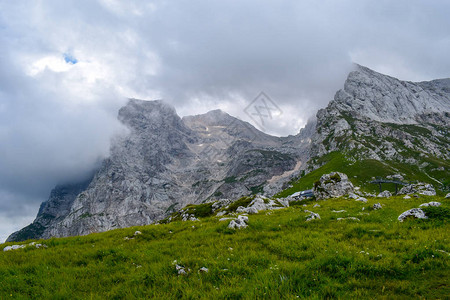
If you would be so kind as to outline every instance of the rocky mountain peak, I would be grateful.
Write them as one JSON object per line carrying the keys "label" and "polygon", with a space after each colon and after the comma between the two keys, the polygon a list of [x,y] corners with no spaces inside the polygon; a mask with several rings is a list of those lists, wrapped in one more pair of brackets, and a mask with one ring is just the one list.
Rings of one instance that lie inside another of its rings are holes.
{"label": "rocky mountain peak", "polygon": [[339,90],[336,94],[333,101],[329,105],[328,110],[336,110],[340,112],[346,111],[350,111],[359,115],[376,121],[403,124],[416,124],[418,116],[431,113],[441,113],[450,111],[450,106],[449,79],[434,80],[427,82],[416,83],[400,80],[374,71],[364,66],[355,65],[355,70],[349,73],[343,89]]}
{"label": "rocky mountain peak", "polygon": [[174,107],[161,100],[148,101],[135,99],[130,99],[126,105],[119,110],[118,118],[122,123],[135,130],[155,129],[159,127],[170,126],[182,126],[181,118],[178,116]]}

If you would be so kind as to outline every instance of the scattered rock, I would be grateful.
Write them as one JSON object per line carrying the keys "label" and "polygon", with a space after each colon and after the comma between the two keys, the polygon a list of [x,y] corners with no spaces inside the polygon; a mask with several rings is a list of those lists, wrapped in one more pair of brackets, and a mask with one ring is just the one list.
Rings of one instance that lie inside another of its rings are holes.
{"label": "scattered rock", "polygon": [[450,198],[450,193],[448,193],[445,197],[446,199],[449,198]]}
{"label": "scattered rock", "polygon": [[350,198],[354,199],[358,199],[360,197],[354,193],[351,193],[347,196]]}
{"label": "scattered rock", "polygon": [[404,180],[404,177],[400,174],[395,174],[393,175],[389,175],[385,177],[388,179],[402,181]]}
{"label": "scattered rock", "polygon": [[27,245],[17,245],[5,246],[7,247],[3,248],[3,251],[9,251],[13,250],[22,249],[28,247],[33,246],[38,249],[41,248],[48,248],[48,246],[44,244],[37,244],[36,242],[32,242]]}
{"label": "scattered rock", "polygon": [[220,222],[232,219],[234,218],[226,217],[224,218],[219,219]]}
{"label": "scattered rock", "polygon": [[333,213],[341,213],[346,212],[346,210],[342,210],[336,211],[337,210],[332,210]]}
{"label": "scattered rock", "polygon": [[221,211],[217,213],[216,216],[218,217],[222,216],[226,214],[226,211]]}
{"label": "scattered rock", "polygon": [[421,207],[430,207],[428,206],[437,207],[441,205],[441,203],[439,202],[435,202],[433,201],[428,203],[424,203],[418,206]]}
{"label": "scattered rock", "polygon": [[[178,275],[187,275],[187,270],[186,272],[185,267],[181,266],[177,264],[175,265],[177,272],[178,270]],[[189,268],[188,271],[190,271]]]}
{"label": "scattered rock", "polygon": [[320,207],[320,205],[316,203],[313,207],[313,208]]}
{"label": "scattered rock", "polygon": [[320,221],[320,215],[317,213],[312,212],[312,211],[307,210],[303,211],[310,214],[311,215],[307,216],[307,220],[306,220],[307,222],[312,220],[319,219]]}
{"label": "scattered rock", "polygon": [[373,210],[377,210],[382,209],[382,207],[380,203],[376,203],[372,206]]}
{"label": "scattered rock", "polygon": [[348,217],[346,218],[337,218],[337,221],[346,220],[352,220],[359,221],[361,220],[355,217]]}
{"label": "scattered rock", "polygon": [[268,210],[279,209],[285,207],[289,207],[289,201],[284,199],[277,199],[276,201],[272,199],[267,198],[263,196],[256,196],[248,206],[246,207],[241,206],[236,209],[236,212],[239,213],[257,214],[258,212]]}
{"label": "scattered rock", "polygon": [[427,217],[423,211],[419,208],[414,208],[412,209],[411,209],[402,213],[398,218],[398,220],[402,223],[405,218],[412,217],[422,219],[427,219]]}
{"label": "scattered rock", "polygon": [[182,221],[199,221],[198,217],[197,219],[194,214],[189,214],[185,213],[181,215],[182,219]]}
{"label": "scattered rock", "polygon": [[143,233],[140,231],[135,231],[134,236],[140,235]]}
{"label": "scattered rock", "polygon": [[213,212],[214,212],[222,208],[227,206],[233,202],[231,199],[220,199],[212,204],[212,208]]}
{"label": "scattered rock", "polygon": [[416,183],[418,184],[413,184],[407,185],[400,189],[399,194],[412,194],[417,193],[422,195],[431,196],[435,196],[436,192],[433,186],[434,185],[423,183]]}
{"label": "scattered rock", "polygon": [[15,250],[27,247],[24,245],[10,245],[12,246],[7,246],[2,250],[4,251],[8,251]]}
{"label": "scattered rock", "polygon": [[366,198],[362,197],[357,197],[359,198],[355,199],[355,201],[359,201],[365,203],[367,203],[368,200]]}
{"label": "scattered rock", "polygon": [[199,269],[199,273],[208,273],[209,271],[209,269],[205,267],[203,267]]}
{"label": "scattered rock", "polygon": [[382,198],[387,198],[392,196],[392,194],[388,191],[386,190],[382,192],[377,195],[377,197]]}
{"label": "scattered rock", "polygon": [[324,174],[314,185],[313,192],[317,199],[325,199],[343,196],[354,192],[354,187],[352,183],[348,179],[348,175],[338,172],[333,172],[329,174]]}
{"label": "scattered rock", "polygon": [[238,218],[234,220],[233,220],[229,223],[228,228],[233,229],[240,229],[245,228],[247,227],[248,217],[246,216],[241,216],[243,215],[239,216],[238,217]]}
{"label": "scattered rock", "polygon": [[408,195],[406,195],[402,198],[405,199],[409,199],[412,198]]}

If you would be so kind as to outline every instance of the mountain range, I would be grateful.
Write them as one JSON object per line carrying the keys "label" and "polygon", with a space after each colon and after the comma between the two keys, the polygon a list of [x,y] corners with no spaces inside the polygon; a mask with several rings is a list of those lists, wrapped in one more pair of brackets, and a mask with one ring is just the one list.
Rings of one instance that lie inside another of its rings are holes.
{"label": "mountain range", "polygon": [[110,155],[92,176],[83,182],[60,185],[53,189],[48,200],[43,202],[33,223],[10,236],[7,241],[80,235],[137,225],[146,225],[162,219],[190,204],[197,204],[221,198],[237,199],[243,196],[259,193],[275,197],[284,197],[302,189],[309,188],[325,171],[345,171],[352,182],[368,192],[377,188],[369,184],[369,179],[378,176],[398,175],[405,180],[416,180],[430,183],[443,191],[449,186],[450,130],[450,78],[421,82],[408,82],[375,72],[357,64],[343,85],[326,108],[319,110],[316,116],[296,136],[280,137],[270,136],[258,130],[250,124],[217,109],[204,114],[180,118],[173,107],[161,101],[145,101],[132,99],[118,111],[118,119],[128,128],[128,132],[112,139]]}

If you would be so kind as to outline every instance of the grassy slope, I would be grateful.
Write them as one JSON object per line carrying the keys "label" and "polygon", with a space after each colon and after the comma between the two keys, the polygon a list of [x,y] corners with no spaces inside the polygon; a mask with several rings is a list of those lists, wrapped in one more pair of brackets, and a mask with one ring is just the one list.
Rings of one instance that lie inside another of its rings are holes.
{"label": "grassy slope", "polygon": [[[249,228],[236,231],[227,229],[228,222],[219,222],[217,217],[204,218],[196,222],[175,222],[168,224],[129,228],[81,237],[46,240],[47,249],[28,248],[0,253],[0,299],[31,298],[37,299],[50,298],[66,299],[87,298],[97,299],[146,298],[172,299],[179,298],[198,299],[241,299],[270,298],[274,299],[319,298],[381,298],[406,297],[445,298],[450,294],[448,254],[439,250],[450,252],[448,220],[409,220],[401,223],[396,220],[399,214],[424,202],[435,200],[443,202],[441,211],[450,209],[449,199],[422,196],[408,200],[398,197],[387,199],[370,199],[368,204],[344,199],[335,199],[317,202],[322,206],[313,209],[314,202],[307,202],[307,207],[299,206],[249,216]],[[305,208],[321,214],[322,220],[305,222]],[[187,276],[177,276],[173,260],[192,270]],[[368,207],[379,200],[384,206],[383,210],[372,211]],[[336,217],[357,216],[361,221],[337,221]],[[132,236],[136,229],[144,233],[131,240],[123,240],[127,236]],[[208,273],[197,273],[200,267],[210,268]],[[331,211],[342,209],[348,212],[338,214]]]}
{"label": "grassy slope", "polygon": [[[436,186],[440,185],[425,174],[425,169],[421,170],[416,166],[390,161],[385,163],[377,160],[359,160],[355,162],[350,162],[342,152],[333,152],[319,158],[318,162],[325,165],[307,174],[298,180],[291,183],[292,187],[282,191],[275,196],[278,197],[287,197],[295,192],[312,188],[315,181],[319,180],[322,175],[335,171],[343,172],[348,175],[353,184],[360,187],[365,191],[379,193],[378,186],[370,183],[372,177],[385,177],[389,175],[400,173],[405,174],[408,181],[417,181],[430,183]],[[448,185],[448,178],[442,181],[448,174],[445,172],[432,169],[445,164],[446,168],[450,167],[449,163],[438,159],[426,158],[425,161],[429,162],[428,173]],[[382,184],[383,190],[388,190],[395,193],[395,184]]]}

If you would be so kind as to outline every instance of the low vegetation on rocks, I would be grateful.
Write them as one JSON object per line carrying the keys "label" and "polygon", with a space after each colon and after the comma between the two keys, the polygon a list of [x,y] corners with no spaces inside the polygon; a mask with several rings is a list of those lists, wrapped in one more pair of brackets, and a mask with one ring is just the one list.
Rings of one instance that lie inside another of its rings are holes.
{"label": "low vegetation on rocks", "polygon": [[[31,241],[20,243],[27,247],[0,252],[0,298],[39,299],[55,298],[62,299],[123,299],[146,298],[169,299],[290,299],[304,298],[321,299],[330,298],[355,299],[379,297],[384,298],[426,298],[443,299],[448,297],[450,248],[449,237],[450,199],[440,196],[419,196],[406,199],[399,195],[386,198],[367,197],[367,202],[358,201],[348,196],[317,201],[312,199],[292,202],[290,206],[277,209],[262,210],[255,214],[236,213],[237,207],[249,207],[255,199],[240,198],[238,204],[228,201],[191,205],[169,223],[127,228],[85,236],[34,241],[47,247],[30,246]],[[400,223],[398,217],[404,212],[419,207],[427,219],[406,218]],[[239,216],[247,226],[237,230],[228,227],[232,220],[238,220]],[[0,249],[11,247],[14,243],[5,243]],[[221,212],[225,212],[226,216],[216,216]],[[192,216],[199,220],[190,221]],[[313,216],[314,220],[306,221]]]}

